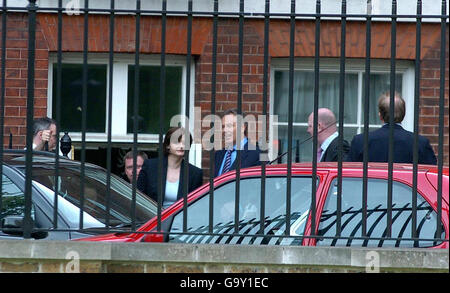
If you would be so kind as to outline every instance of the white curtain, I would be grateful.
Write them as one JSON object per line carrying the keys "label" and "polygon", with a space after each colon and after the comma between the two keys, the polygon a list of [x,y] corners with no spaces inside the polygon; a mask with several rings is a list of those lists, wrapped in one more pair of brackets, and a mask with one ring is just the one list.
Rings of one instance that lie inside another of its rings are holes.
{"label": "white curtain", "polygon": [[[314,72],[306,72],[296,71],[294,75],[294,79],[293,112],[294,122],[300,122],[307,123],[309,114],[314,111]],[[319,84],[319,108],[325,107],[330,109],[335,113],[337,120],[339,113],[339,93],[340,89],[339,82],[339,73],[320,73]],[[279,122],[288,122],[289,71],[277,71],[275,74],[275,86],[274,109],[274,114],[278,115]],[[358,74],[346,74],[345,79],[345,88],[344,123],[357,123]]]}
{"label": "white curtain", "polygon": [[[379,118],[378,111],[378,99],[380,95],[384,92],[390,91],[390,73],[376,73],[374,74],[370,74],[370,85],[369,114],[369,124],[376,125],[382,124]],[[401,94],[402,82],[402,74],[396,74],[395,89]],[[364,74],[363,74],[363,89],[362,106],[364,110],[365,95],[364,78]],[[361,118],[361,123],[364,123],[364,114]]]}
{"label": "white curtain", "polygon": [[[294,75],[293,98],[293,121],[296,123],[303,123],[307,124],[309,115],[314,111],[314,72],[296,71]],[[340,74],[336,72],[321,72],[319,78],[319,108],[326,107],[334,112],[338,121],[339,119],[339,102],[340,86],[339,82]],[[274,106],[274,114],[278,116],[278,122],[288,122],[289,72],[286,70],[275,71]],[[345,124],[358,124],[358,73],[347,73],[345,77],[344,100],[344,107],[343,111]],[[390,89],[390,77],[389,73],[375,73],[371,74],[370,85],[370,124],[375,125],[380,124],[377,106],[378,97],[381,93]],[[310,135],[306,132],[307,126],[293,126],[293,147],[302,142],[298,151],[294,149],[293,156],[293,160],[306,161],[312,161],[312,140],[304,142]],[[360,124],[357,126],[344,128],[344,137],[349,143],[357,132],[358,128],[364,121],[364,83],[363,81],[361,108]],[[281,144],[280,153],[286,152],[287,148],[288,126],[278,126],[278,137]],[[396,79],[396,90],[401,92],[402,82],[402,78],[401,74],[397,74]],[[284,156],[282,161],[286,162],[287,156]]]}

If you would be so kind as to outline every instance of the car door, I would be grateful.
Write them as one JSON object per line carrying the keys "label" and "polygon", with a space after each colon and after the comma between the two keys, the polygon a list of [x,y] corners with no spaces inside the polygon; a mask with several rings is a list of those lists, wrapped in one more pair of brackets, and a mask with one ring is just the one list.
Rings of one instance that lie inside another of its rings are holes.
{"label": "car door", "polygon": [[[286,233],[286,214],[287,210],[286,201],[287,180],[286,176],[267,176],[265,183],[265,202],[261,206],[261,177],[247,177],[243,176],[240,180],[240,190],[238,206],[236,203],[236,181],[233,179],[215,188],[214,193],[212,216],[212,226],[210,230],[210,195],[207,191],[194,202],[190,204],[187,210],[187,234],[183,233],[183,209],[174,214],[170,230],[169,242],[198,243],[241,244],[302,245],[303,236],[310,212],[312,183],[311,176],[293,176],[291,182],[292,190],[291,194],[290,229],[289,234],[296,237],[284,237]],[[262,231],[263,236],[254,236]],[[237,213],[238,223],[234,221]],[[261,210],[262,206],[264,212],[262,216]]]}
{"label": "car door", "polygon": [[[0,239],[14,239],[23,238],[22,235],[18,235],[15,233],[6,230],[6,219],[14,217],[20,217],[24,215],[24,194],[22,190],[7,176],[3,172],[2,177],[2,197],[1,214],[0,218],[2,219],[2,228],[0,231]],[[34,218],[34,210],[32,207],[32,218]]]}
{"label": "car door", "polygon": [[[1,217],[2,221],[14,218],[19,219],[23,218],[25,209],[25,202],[24,189],[25,181],[22,175],[9,168],[4,166],[2,177],[2,202]],[[49,240],[53,239],[58,240],[69,240],[69,233],[64,231],[51,231],[53,225],[51,220],[53,213],[53,209],[40,195],[35,186],[33,186],[32,193],[31,217],[33,221],[33,227],[38,230],[41,229],[44,231],[32,233],[32,237],[36,239],[45,239]],[[0,233],[0,239],[23,239],[23,234],[3,228],[2,226]],[[66,227],[59,216],[59,228],[64,230]]]}
{"label": "car door", "polygon": [[392,222],[391,231],[392,240],[383,239],[387,234],[387,216],[388,180],[384,178],[368,178],[367,211],[367,225],[366,234],[370,239],[362,237],[363,212],[362,207],[362,194],[363,179],[354,177],[343,177],[342,182],[341,221],[341,238],[336,238],[337,224],[337,178],[335,177],[331,182],[321,213],[317,234],[322,237],[317,239],[316,246],[352,246],[375,247],[434,247],[440,245],[442,241],[431,241],[430,239],[445,237],[445,229],[442,225],[442,235],[437,235],[437,214],[419,191],[417,195],[417,237],[425,240],[411,240],[412,210],[412,187],[402,182],[393,180]]}

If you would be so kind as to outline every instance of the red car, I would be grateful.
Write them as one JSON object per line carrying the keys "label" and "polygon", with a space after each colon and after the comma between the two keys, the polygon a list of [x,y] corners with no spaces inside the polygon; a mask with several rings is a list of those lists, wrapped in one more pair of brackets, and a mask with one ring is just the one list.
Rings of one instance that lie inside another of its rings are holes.
{"label": "red car", "polygon": [[[239,200],[239,223],[235,226],[235,208],[236,172],[232,171],[214,179],[213,222],[212,234],[209,228],[210,218],[209,209],[210,205],[209,184],[204,185],[188,195],[187,222],[187,233],[183,233],[183,200],[177,202],[161,213],[161,228],[164,234],[148,233],[157,231],[157,216],[138,228],[138,233],[118,233],[80,239],[82,241],[161,242],[288,245],[327,246],[414,247],[449,248],[449,167],[443,167],[440,236],[438,233],[438,199],[438,171],[436,166],[419,165],[418,169],[416,207],[416,239],[412,239],[412,222],[413,166],[409,164],[394,164],[392,191],[391,228],[391,238],[386,238],[388,208],[388,165],[384,163],[369,163],[366,220],[365,228],[367,237],[362,237],[363,217],[362,203],[363,193],[363,172],[362,163],[343,163],[342,174],[342,192],[340,225],[341,229],[340,237],[336,238],[338,172],[337,163],[319,163],[317,167],[317,180],[315,230],[317,237],[305,237],[311,235],[312,163],[292,164],[290,215],[289,237],[286,233],[286,207],[287,165],[267,166],[266,171],[264,211],[264,223],[261,225],[261,167],[241,169]],[[259,234],[262,225],[265,231]]]}

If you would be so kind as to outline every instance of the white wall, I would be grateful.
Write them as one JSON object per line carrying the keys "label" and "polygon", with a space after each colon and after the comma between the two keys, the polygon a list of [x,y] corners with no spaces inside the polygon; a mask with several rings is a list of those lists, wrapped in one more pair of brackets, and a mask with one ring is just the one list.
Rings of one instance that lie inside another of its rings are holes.
{"label": "white wall", "polygon": [[[386,15],[391,14],[392,10],[391,1],[387,0],[371,0],[371,5],[372,15]],[[367,14],[367,0],[347,0],[347,14]],[[401,15],[411,15],[416,14],[416,0],[397,0],[397,13]],[[341,12],[341,0],[321,0],[321,12],[328,14],[336,14]],[[441,14],[441,0],[423,0],[423,15],[436,15]],[[291,0],[271,0],[270,7],[271,13],[290,13]],[[315,13],[316,9],[316,0],[296,0],[296,13]],[[252,13],[263,13],[265,10],[265,0],[245,0],[245,12]],[[219,0],[219,12],[239,12],[239,0]],[[213,0],[193,0],[193,10],[199,12],[208,12],[213,11]],[[174,11],[184,11],[188,9],[188,0],[167,0],[167,9]],[[141,0],[141,9],[146,10],[162,10],[162,0]],[[116,0],[115,5],[117,9],[136,9],[136,0]],[[110,0],[91,0],[88,5],[92,8],[110,8]],[[69,4],[73,7],[84,7],[85,0],[63,0],[63,7]],[[38,0],[37,2],[40,7],[56,7],[59,0]],[[7,5],[17,7],[25,7],[29,1],[25,0],[7,0]],[[399,21],[415,21],[415,19],[399,19]],[[439,21],[439,19],[424,19],[424,21]],[[447,1],[447,15],[449,10],[449,1]]]}

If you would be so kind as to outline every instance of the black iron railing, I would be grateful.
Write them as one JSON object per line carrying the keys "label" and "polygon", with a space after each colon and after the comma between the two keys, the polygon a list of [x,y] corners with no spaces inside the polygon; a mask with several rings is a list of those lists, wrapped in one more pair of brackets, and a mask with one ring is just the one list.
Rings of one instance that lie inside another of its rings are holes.
{"label": "black iron railing", "polygon": [[[295,0],[291,0],[290,13],[270,13],[270,0],[265,0],[264,13],[245,12],[245,0],[239,0],[239,12],[219,12],[220,1],[213,0],[214,11],[193,11],[193,0],[187,0],[188,11],[171,11],[167,9],[167,0],[161,0],[161,9],[153,10],[141,9],[141,1],[137,0],[134,9],[115,9],[116,1],[110,0],[110,8],[89,8],[90,1],[86,0],[79,10],[84,16],[82,65],[83,69],[81,135],[81,165],[79,231],[84,231],[85,177],[88,92],[89,23],[91,15],[98,13],[109,15],[109,58],[107,126],[107,196],[106,213],[110,215],[110,180],[113,137],[111,132],[112,126],[113,69],[115,62],[115,22],[117,14],[135,15],[135,31],[133,125],[133,155],[136,162],[139,143],[138,124],[140,76],[141,44],[141,19],[151,15],[161,18],[160,78],[158,151],[159,165],[163,164],[163,151],[166,75],[167,41],[166,37],[167,19],[171,16],[186,17],[187,23],[185,94],[185,115],[188,119],[190,114],[191,81],[192,51],[193,39],[192,32],[193,20],[197,17],[212,17],[211,97],[209,114],[215,115],[217,111],[218,26],[221,19],[225,17],[237,19],[238,31],[237,97],[236,102],[238,114],[243,114],[243,80],[245,25],[247,19],[256,17],[264,20],[262,99],[261,115],[266,117],[274,113],[269,112],[270,58],[269,38],[271,20],[275,18],[288,22],[290,26],[289,41],[288,121],[285,208],[285,218],[243,222],[240,217],[241,179],[241,150],[237,149],[235,187],[234,221],[218,226],[214,224],[215,213],[214,164],[215,150],[203,151],[204,156],[209,153],[209,212],[209,225],[193,231],[188,227],[188,180],[183,181],[183,230],[169,233],[181,239],[183,235],[233,236],[246,237],[250,233],[252,243],[259,237],[268,243],[270,237],[287,238],[305,237],[291,234],[291,226],[300,216],[291,204],[292,194],[293,163],[300,160],[300,141],[293,135],[296,44],[303,41],[296,39],[296,23],[301,18],[313,19],[315,26],[314,53],[313,110],[314,116],[318,117],[320,98],[321,26],[323,19],[331,18],[340,22],[339,90],[339,109],[338,114],[339,132],[337,200],[335,217],[336,231],[332,239],[380,240],[370,237],[371,226],[368,226],[368,219],[374,210],[367,210],[369,178],[369,118],[371,94],[370,89],[372,29],[373,21],[389,19],[390,27],[390,105],[394,105],[396,86],[397,38],[397,25],[399,20],[414,18],[416,23],[414,101],[414,123],[413,170],[411,212],[411,237],[406,240],[418,241],[418,221],[424,221],[418,218],[417,188],[419,168],[419,135],[422,23],[424,19],[440,19],[440,40],[439,97],[437,167],[438,172],[437,197],[437,223],[435,237],[431,241],[442,240],[443,192],[444,166],[445,144],[445,118],[448,122],[448,81],[445,74],[448,69],[448,44],[447,40],[448,16],[446,0],[441,1],[442,9],[440,15],[422,15],[422,0],[417,1],[417,14],[397,15],[397,1],[392,1],[392,14],[372,15],[369,0],[367,14],[348,14],[347,1],[341,0],[341,13],[329,14],[321,13],[323,7],[320,0],[315,2],[315,13],[298,13],[299,8]],[[343,218],[357,211],[343,210],[343,164],[345,157],[343,148],[345,89],[347,25],[350,18],[365,22],[365,68],[363,100],[364,104],[364,145],[362,199],[361,216],[361,235],[341,236],[347,222]],[[62,44],[65,8],[62,0],[57,1],[57,7],[38,7],[35,1],[30,1],[27,7],[13,7],[4,0],[1,9],[2,28],[1,67],[1,90],[0,141],[4,142],[5,122],[5,106],[8,17],[15,13],[26,13],[28,23],[28,53],[26,135],[26,168],[24,222],[24,238],[30,238],[34,229],[31,216],[32,200],[32,175],[33,153],[32,149],[34,108],[36,34],[38,13],[46,12],[57,13],[57,25],[56,104],[55,119],[60,130],[62,99],[61,95],[63,52]],[[394,147],[394,107],[390,107],[387,195],[386,207],[383,211],[386,215],[386,230],[381,241],[388,239],[400,240],[392,235],[391,228],[398,212],[393,201]],[[311,178],[310,238],[325,239],[325,235],[315,235],[319,224],[316,219],[318,176],[318,158],[313,155]],[[165,195],[162,168],[156,171],[158,179],[157,229],[146,233],[167,234],[162,225],[162,202]],[[266,183],[268,162],[262,161],[261,171],[259,219],[266,219]],[[134,163],[132,186],[132,207],[130,232],[137,230],[136,215],[137,169]],[[316,120],[313,126],[312,149],[318,149],[318,124]],[[267,233],[267,228],[276,222],[282,226],[284,234]],[[46,230],[58,230],[58,210],[54,208],[52,227]],[[59,177],[59,156],[55,156],[55,178]],[[114,232],[108,216],[105,220],[106,232]],[[55,184],[54,205],[58,204],[58,184]],[[184,177],[188,179],[188,165],[184,164]],[[0,150],[0,159],[3,163],[4,149],[3,144]],[[185,151],[184,161],[189,161],[189,151]],[[61,146],[57,139],[57,150]],[[0,197],[0,211],[3,201]],[[3,175],[3,164],[0,171]]]}

